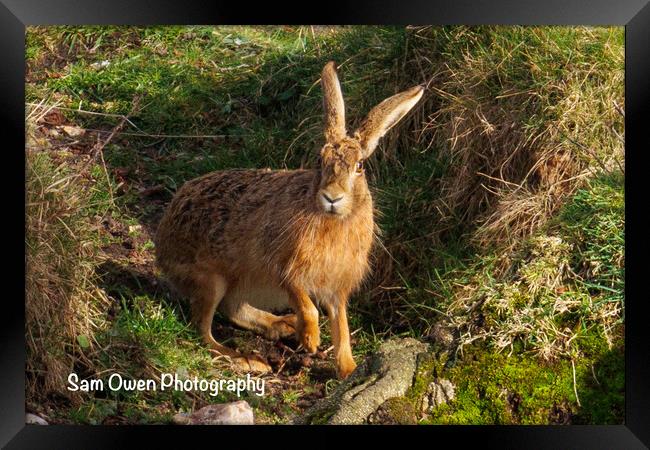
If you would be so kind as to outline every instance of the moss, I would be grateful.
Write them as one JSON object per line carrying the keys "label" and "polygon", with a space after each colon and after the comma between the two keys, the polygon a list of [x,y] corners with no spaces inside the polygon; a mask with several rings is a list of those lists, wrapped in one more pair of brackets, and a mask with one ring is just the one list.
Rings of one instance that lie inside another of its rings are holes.
{"label": "moss", "polygon": [[431,382],[437,377],[441,377],[448,357],[446,352],[442,352],[438,354],[434,352],[424,353],[419,355],[417,368],[412,387],[406,392],[405,396],[416,409],[420,406],[422,398],[425,394]]}
{"label": "moss", "polygon": [[416,409],[411,400],[405,397],[394,397],[386,400],[370,418],[370,423],[379,424],[412,425],[417,423],[417,416]]}
{"label": "moss", "polygon": [[324,409],[316,414],[312,417],[309,423],[313,425],[322,425],[327,424],[336,411],[335,409],[327,410],[329,409]]}
{"label": "moss", "polygon": [[430,353],[420,355],[418,361],[418,365],[412,386],[405,396],[412,401],[418,401],[424,395],[429,384],[433,380],[437,365],[435,356]]}
{"label": "moss", "polygon": [[545,363],[535,356],[528,354],[515,354],[509,357],[505,354],[495,354],[478,345],[465,349],[465,356],[445,372],[445,377],[449,378],[456,387],[457,398],[449,404],[436,409],[425,423],[446,424],[522,424],[583,423],[613,424],[622,423],[624,407],[624,357],[621,343],[610,350],[603,335],[595,330],[585,334],[580,343],[584,356],[575,360],[577,399],[574,392],[573,369],[571,360],[561,359],[551,363]]}
{"label": "moss", "polygon": [[428,422],[447,424],[514,424],[547,423],[548,411],[555,401],[561,401],[570,396],[573,388],[568,381],[571,367],[543,367],[530,358],[519,356],[509,358],[504,355],[483,352],[478,348],[470,355],[466,355],[464,360],[448,371],[447,375],[456,386],[457,397],[454,402],[433,412]]}
{"label": "moss", "polygon": [[603,353],[595,362],[592,370],[583,371],[578,382],[586,387],[581,390],[580,395],[582,406],[573,423],[586,424],[594,423],[599,424],[622,424],[624,420],[624,407],[625,395],[624,350],[622,345]]}

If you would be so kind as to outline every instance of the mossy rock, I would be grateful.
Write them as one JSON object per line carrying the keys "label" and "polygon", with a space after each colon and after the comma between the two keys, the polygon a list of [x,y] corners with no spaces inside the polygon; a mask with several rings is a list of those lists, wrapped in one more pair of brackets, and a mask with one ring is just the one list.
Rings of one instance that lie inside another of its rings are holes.
{"label": "mossy rock", "polygon": [[[369,357],[344,381],[337,388],[332,395],[318,402],[293,421],[297,424],[363,424],[369,422],[369,417],[384,405],[390,414],[393,421],[414,423],[417,403],[406,396],[413,386],[418,367],[419,356],[430,351],[429,345],[412,338],[400,338],[387,341],[381,345],[378,351]],[[403,413],[394,413],[402,407]]]}

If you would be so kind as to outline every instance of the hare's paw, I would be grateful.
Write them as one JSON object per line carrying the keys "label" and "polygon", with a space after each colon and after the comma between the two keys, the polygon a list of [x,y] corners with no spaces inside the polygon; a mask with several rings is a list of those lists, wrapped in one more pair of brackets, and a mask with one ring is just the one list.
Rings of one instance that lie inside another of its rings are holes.
{"label": "hare's paw", "polygon": [[272,370],[271,366],[261,357],[257,355],[253,354],[246,355],[232,358],[232,360],[237,369],[246,372],[251,372],[266,373]]}
{"label": "hare's paw", "polygon": [[292,336],[296,334],[297,323],[297,319],[295,314],[290,314],[279,317],[276,321],[275,320],[272,324],[267,337],[272,340],[277,340],[281,338],[286,338]]}
{"label": "hare's paw", "polygon": [[310,353],[316,353],[320,344],[320,331],[317,322],[304,322],[298,321],[298,326],[296,330],[296,337],[299,343]]}
{"label": "hare's paw", "polygon": [[337,374],[340,379],[344,379],[348,377],[356,368],[356,364],[352,358],[348,358],[337,360]]}

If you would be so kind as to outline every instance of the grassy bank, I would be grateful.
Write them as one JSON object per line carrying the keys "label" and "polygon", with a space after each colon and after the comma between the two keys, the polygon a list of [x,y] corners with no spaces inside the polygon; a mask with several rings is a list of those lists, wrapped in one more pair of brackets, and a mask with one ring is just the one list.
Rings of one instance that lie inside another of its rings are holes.
{"label": "grassy bank", "polygon": [[[326,60],[338,62],[351,130],[371,107],[392,93],[422,82],[427,88],[423,101],[380,145],[367,168],[383,240],[373,251],[373,274],[350,304],[355,357],[360,358],[391,335],[409,335],[433,342],[448,354],[446,374],[457,386],[458,400],[427,420],[433,423],[622,423],[623,413],[624,212],[623,187],[623,30],[611,28],[435,27],[53,27],[28,29],[26,87],[30,132],[27,154],[30,204],[66,205],[47,214],[28,208],[28,264],[41,273],[61,273],[47,285],[67,288],[54,296],[37,281],[28,284],[28,309],[64,315],[64,323],[51,320],[49,330],[68,330],[60,335],[42,328],[44,318],[27,314],[32,341],[27,395],[32,409],[60,422],[105,423],[163,422],[179,411],[229,399],[225,396],[120,392],[113,395],[70,397],[61,384],[72,368],[88,377],[115,371],[131,377],[158,377],[162,371],[202,377],[231,376],[225,363],[211,361],[188,322],[187,305],[170,293],[154,267],[152,235],[164,208],[182,182],[213,170],[237,167],[298,168],[313,165],[323,137],[319,73]],[[269,396],[248,398],[261,422],[284,422],[335,387],[326,323],[322,325],[324,352],[308,359],[289,342],[273,343],[236,328],[217,315],[214,337],[241,349],[261,349],[275,370],[267,376]],[[55,334],[59,351],[48,360],[39,359]],[[51,242],[66,235],[68,244],[52,258]],[[96,293],[64,311],[79,291]],[[55,377],[46,382],[36,374],[46,372]]]}

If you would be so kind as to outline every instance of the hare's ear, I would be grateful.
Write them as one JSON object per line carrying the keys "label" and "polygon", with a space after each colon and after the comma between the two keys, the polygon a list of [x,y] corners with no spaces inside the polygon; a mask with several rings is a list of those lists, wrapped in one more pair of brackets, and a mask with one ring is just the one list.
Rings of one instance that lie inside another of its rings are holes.
{"label": "hare's ear", "polygon": [[322,70],[321,80],[325,120],[325,137],[327,142],[335,142],[345,137],[347,133],[345,126],[345,108],[340,85],[336,71],[336,67],[334,61],[329,61]]}
{"label": "hare's ear", "polygon": [[424,90],[424,86],[416,86],[390,97],[386,99],[372,109],[365,120],[357,131],[356,135],[360,141],[364,158],[370,156],[375,149],[380,138],[409,112],[421,98]]}

